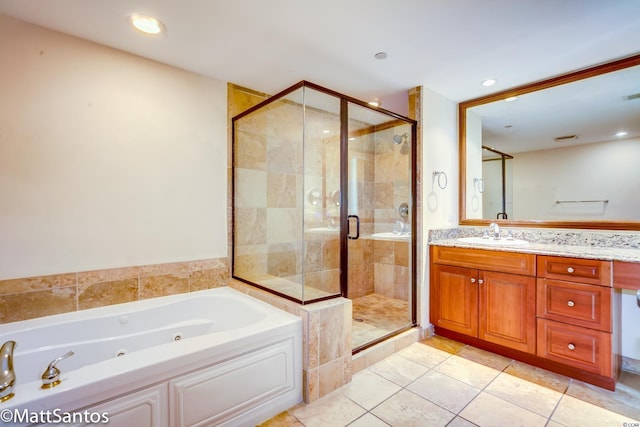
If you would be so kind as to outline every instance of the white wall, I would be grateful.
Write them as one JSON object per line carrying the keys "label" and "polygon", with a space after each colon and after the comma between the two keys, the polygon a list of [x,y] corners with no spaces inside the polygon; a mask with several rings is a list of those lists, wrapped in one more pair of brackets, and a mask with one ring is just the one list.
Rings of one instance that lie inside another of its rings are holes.
{"label": "white wall", "polygon": [[[423,87],[422,94],[422,138],[423,152],[422,173],[423,178],[422,189],[423,259],[422,270],[425,276],[418,282],[423,284],[419,293],[419,322],[422,327],[427,327],[429,323],[429,288],[428,247],[426,243],[429,229],[456,227],[459,221],[458,212],[459,177],[457,127],[457,104],[437,93]],[[438,188],[437,177],[433,177],[433,171],[444,171],[447,175],[448,180],[446,189]]]}
{"label": "white wall", "polygon": [[226,84],[95,44],[30,25],[0,15],[0,189],[0,279],[125,266],[219,257],[227,254],[226,193],[227,148],[226,115]]}
{"label": "white wall", "polygon": [[634,359],[640,360],[640,328],[637,326],[640,325],[640,307],[638,306],[636,293],[632,291],[624,290],[621,293],[621,353],[623,356],[630,357]]}
{"label": "white wall", "polygon": [[[640,157],[640,139],[629,139],[548,150],[514,154],[513,164],[514,198],[514,218],[532,218],[546,220],[578,219],[585,220],[608,220],[637,219],[640,208],[640,169],[637,164]],[[556,200],[609,200],[609,203],[578,203],[556,204]]]}

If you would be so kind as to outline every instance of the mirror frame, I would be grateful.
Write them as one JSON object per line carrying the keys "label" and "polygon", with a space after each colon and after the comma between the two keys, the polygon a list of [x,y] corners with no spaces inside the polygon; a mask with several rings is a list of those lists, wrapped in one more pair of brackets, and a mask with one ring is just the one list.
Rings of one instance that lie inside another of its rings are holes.
{"label": "mirror frame", "polygon": [[511,96],[518,96],[532,92],[546,89],[635,66],[640,64],[640,53],[628,57],[561,75],[509,89],[489,95],[465,101],[458,104],[459,172],[460,189],[459,194],[459,225],[472,226],[485,226],[493,222],[516,227],[555,228],[615,230],[640,230],[640,221],[578,221],[517,220],[475,219],[466,219],[466,112],[469,108],[501,100]]}

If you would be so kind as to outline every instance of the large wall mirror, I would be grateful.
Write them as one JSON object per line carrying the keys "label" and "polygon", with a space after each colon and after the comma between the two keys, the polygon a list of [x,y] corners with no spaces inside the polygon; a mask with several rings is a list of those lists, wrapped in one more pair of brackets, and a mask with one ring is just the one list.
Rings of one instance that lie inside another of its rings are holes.
{"label": "large wall mirror", "polygon": [[483,225],[497,221],[507,225],[520,226],[598,229],[640,230],[640,53],[633,56],[465,102],[459,104],[460,170],[460,225]]}

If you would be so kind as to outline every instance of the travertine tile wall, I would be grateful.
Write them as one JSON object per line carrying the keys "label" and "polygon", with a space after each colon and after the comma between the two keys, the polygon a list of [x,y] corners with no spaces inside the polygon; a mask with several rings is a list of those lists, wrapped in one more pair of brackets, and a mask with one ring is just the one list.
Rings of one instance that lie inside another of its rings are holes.
{"label": "travertine tile wall", "polygon": [[236,122],[236,137],[235,164],[236,172],[235,205],[236,227],[235,231],[236,273],[248,279],[268,275],[295,278],[302,270],[301,252],[302,206],[300,191],[302,183],[299,167],[300,146],[302,139],[302,108],[288,103],[278,101]]}
{"label": "travertine tile wall", "polygon": [[216,258],[181,262],[127,267],[4,280],[0,280],[0,324],[74,311],[151,298],[212,288],[226,285],[229,275],[228,258]]}
{"label": "travertine tile wall", "polygon": [[[276,101],[236,122],[236,178],[235,199],[236,233],[235,240],[236,272],[239,277],[255,281],[272,275],[332,293],[339,293],[339,272],[333,250],[337,247],[337,241],[330,236],[303,236],[303,220],[305,227],[325,227],[330,219],[338,220],[339,208],[327,201],[331,192],[339,189],[339,141],[335,135],[339,134],[339,117],[334,114],[303,108],[302,104],[286,101]],[[307,196],[313,188],[322,193],[319,203],[313,205]]]}
{"label": "travertine tile wall", "polygon": [[349,285],[348,298],[356,298],[374,293],[380,294],[392,298],[408,301],[409,295],[410,274],[409,265],[409,243],[405,241],[378,240],[365,237],[360,239],[349,242]]}
{"label": "travertine tile wall", "polygon": [[408,301],[410,288],[409,251],[409,243],[405,241],[396,241],[374,240],[374,292],[388,297]]}
{"label": "travertine tile wall", "polygon": [[[377,224],[384,224],[388,227],[397,220],[409,221],[400,217],[398,209],[401,203],[410,201],[410,155],[408,151],[403,153],[403,144],[399,145],[395,144],[393,140],[394,135],[401,135],[407,131],[407,126],[399,128],[392,128],[376,133],[375,162],[375,185],[374,189],[375,219]],[[389,229],[375,231],[391,231]]]}

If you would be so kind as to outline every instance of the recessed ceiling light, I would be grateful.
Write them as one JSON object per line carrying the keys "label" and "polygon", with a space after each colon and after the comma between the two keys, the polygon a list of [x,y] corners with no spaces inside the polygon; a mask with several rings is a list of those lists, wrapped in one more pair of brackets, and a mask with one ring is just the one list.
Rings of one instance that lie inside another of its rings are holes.
{"label": "recessed ceiling light", "polygon": [[629,133],[625,131],[620,131],[616,133],[615,136],[620,137],[625,136]]}
{"label": "recessed ceiling light", "polygon": [[510,96],[512,97],[508,97],[503,100],[506,102],[512,102],[516,100],[517,100],[518,97],[516,96]]}
{"label": "recessed ceiling light", "polygon": [[487,79],[483,81],[482,82],[481,84],[486,87],[488,87],[493,85],[498,81],[495,79]]}
{"label": "recessed ceiling light", "polygon": [[379,52],[375,54],[374,57],[379,60],[383,60],[387,58],[388,56],[386,52]]}
{"label": "recessed ceiling light", "polygon": [[153,35],[157,35],[165,31],[165,27],[163,23],[157,19],[150,16],[139,14],[129,14],[129,20],[132,26],[143,33]]}
{"label": "recessed ceiling light", "polygon": [[322,133],[327,134],[331,133],[330,132],[330,130],[323,130]]}

